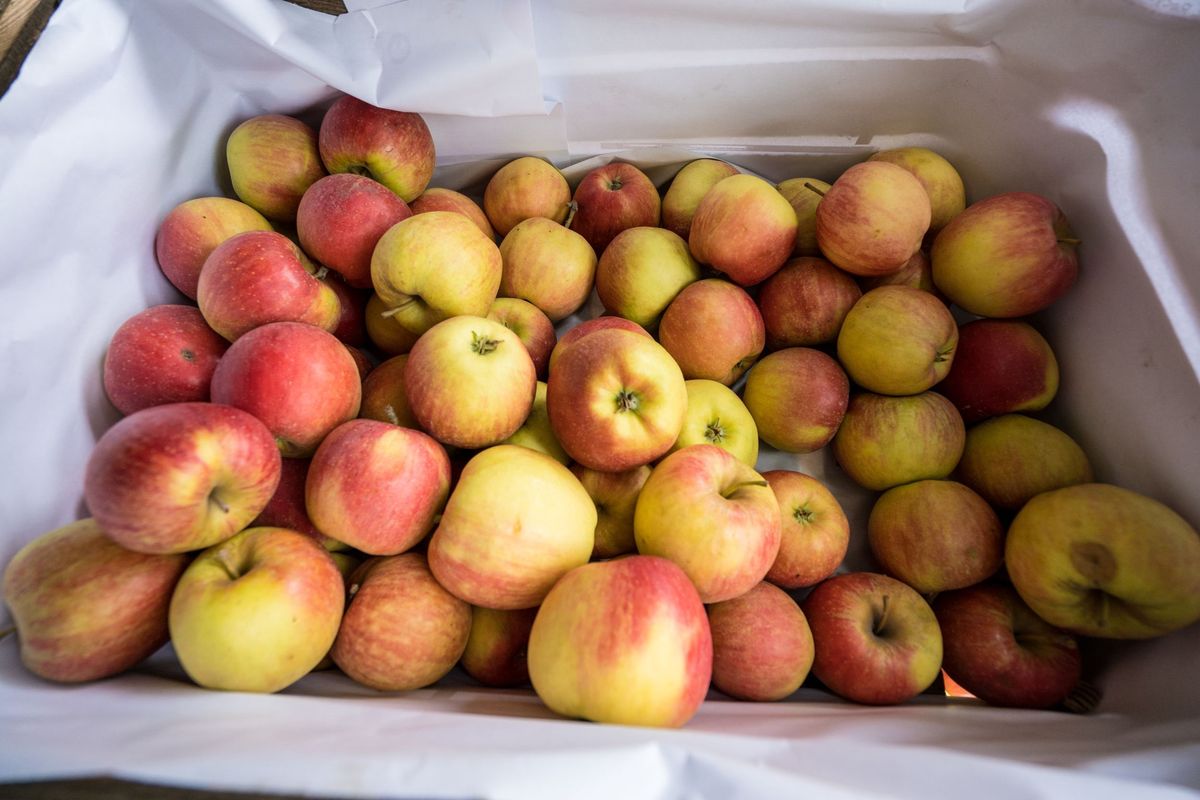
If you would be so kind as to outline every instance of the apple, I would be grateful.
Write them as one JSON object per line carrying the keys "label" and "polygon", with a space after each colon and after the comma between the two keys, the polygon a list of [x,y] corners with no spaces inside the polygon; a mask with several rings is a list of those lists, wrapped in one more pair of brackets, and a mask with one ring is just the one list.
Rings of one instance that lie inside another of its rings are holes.
{"label": "apple", "polygon": [[335,274],[327,274],[322,281],[337,294],[339,305],[339,314],[337,323],[331,332],[341,341],[349,347],[356,348],[364,346],[369,342],[366,325],[366,305],[372,293],[366,290],[352,288]]}
{"label": "apple", "polygon": [[249,412],[263,422],[274,437],[280,451],[286,457],[310,457],[324,436],[342,423],[358,416],[361,399],[361,380],[355,360],[336,338],[321,329],[295,322],[275,322],[256,328],[237,340],[220,361],[213,377],[211,392],[213,402],[227,404]]}
{"label": "apple", "polygon": [[428,546],[429,565],[439,583],[454,595],[474,605],[498,609],[518,609],[538,606],[556,581],[574,567],[586,563],[593,549],[597,514],[591,498],[567,468],[550,457],[524,447],[501,444],[476,454],[465,466]]}
{"label": "apple", "polygon": [[496,233],[482,208],[471,198],[454,190],[443,188],[429,187],[408,205],[414,214],[426,213],[432,211],[449,211],[459,213],[469,218],[487,238],[494,240]]}
{"label": "apple", "polygon": [[597,513],[593,559],[604,559],[636,551],[634,532],[634,516],[638,495],[652,471],[651,466],[643,465],[621,472],[602,472],[573,463],[570,468],[594,502]]}
{"label": "apple", "polygon": [[899,704],[916,696],[930,686],[939,675],[943,652],[942,637],[935,615],[924,599],[913,589],[898,580],[874,573],[858,572],[831,577],[815,587],[802,604],[814,640],[815,652],[812,674],[835,694],[858,703],[877,705]]}
{"label": "apple", "polygon": [[499,169],[488,182],[483,195],[483,208],[494,230],[503,237],[522,221],[533,218],[543,218],[561,224],[566,220],[571,200],[571,191],[567,181],[560,171],[546,160],[530,156],[524,156],[509,162]]}
{"label": "apple", "polygon": [[551,321],[556,323],[576,312],[584,305],[592,291],[597,264],[597,256],[591,245],[579,234],[552,220],[541,218],[531,218],[517,224],[504,238],[500,245],[503,266],[499,296],[522,299],[538,307]]}
{"label": "apple", "polygon": [[362,382],[362,398],[359,415],[362,418],[380,421],[407,428],[415,429],[419,427],[407,400],[404,377],[408,355],[399,355],[382,362]]}
{"label": "apple", "polygon": [[762,285],[758,300],[765,329],[767,345],[774,350],[788,347],[817,345],[835,341],[847,314],[863,294],[851,276],[821,258],[801,257],[792,259]]}
{"label": "apple", "polygon": [[1036,614],[1051,625],[1085,636],[1120,639],[1154,638],[1184,627],[1200,619],[1200,534],[1185,520],[1165,505],[1147,496],[1116,486],[1091,482],[1038,494],[1024,505],[1009,527],[1004,558],[1015,589]]}
{"label": "apple", "polygon": [[308,188],[326,174],[318,150],[317,133],[305,123],[292,117],[275,114],[255,116],[243,122],[234,129],[227,140],[226,157],[234,191],[242,201],[269,219],[282,222],[294,222],[301,198]]}
{"label": "apple", "polygon": [[764,578],[777,556],[781,535],[781,517],[777,500],[766,481],[750,467],[725,450],[712,445],[698,444],[677,451],[664,458],[653,470],[639,494],[634,517],[635,540],[639,554],[663,556],[677,563],[691,579],[705,603],[720,602],[747,592]]}
{"label": "apple", "polygon": [[678,363],[685,378],[710,379],[729,386],[736,382],[757,359],[764,348],[766,332],[763,319],[754,301],[744,290],[729,282],[716,279],[704,279],[688,285],[673,300],[662,315],[658,330],[660,342]]}
{"label": "apple", "polygon": [[838,500],[828,488],[814,477],[792,470],[772,470],[761,474],[774,492],[780,508],[782,528],[779,552],[765,579],[785,589],[797,589],[815,585],[835,572],[846,557],[850,536],[850,523]]}
{"label": "apple", "polygon": [[352,173],[372,178],[387,187],[407,203],[422,194],[432,176],[436,161],[435,146],[427,125],[419,114],[380,108],[346,94],[335,101],[325,114],[319,130],[319,147],[321,159],[330,173]]}
{"label": "apple", "polygon": [[945,303],[946,299],[934,284],[932,274],[932,265],[928,255],[924,250],[918,250],[899,271],[883,275],[859,277],[858,281],[859,285],[864,292],[881,286],[896,285],[907,286],[929,292]]}
{"label": "apple", "polygon": [[679,450],[694,444],[711,444],[726,450],[751,467],[756,464],[759,450],[759,438],[753,417],[737,394],[723,384],[710,380],[696,379],[684,381],[687,392],[687,411],[683,427],[671,451]]}
{"label": "apple", "polygon": [[86,463],[83,498],[97,523],[118,545],[143,553],[179,553],[204,548],[229,538],[249,524],[267,504],[276,489],[280,474],[280,457],[270,432],[255,417],[238,409],[210,403],[178,403],[147,408],[122,419],[101,436]]}
{"label": "apple", "polygon": [[965,208],[965,191],[962,178],[950,162],[934,151],[920,147],[904,147],[878,152],[869,157],[868,161],[884,161],[902,167],[914,175],[926,190],[931,207],[930,233],[937,233]]}
{"label": "apple", "polygon": [[373,293],[367,300],[364,315],[368,339],[375,348],[387,355],[400,355],[409,353],[421,335],[405,328],[388,310],[378,295]]}
{"label": "apple", "polygon": [[740,174],[724,178],[703,196],[694,215],[688,241],[692,253],[699,262],[709,265],[728,276],[730,280],[742,286],[749,286],[767,279],[779,269],[793,252],[797,231],[797,216],[790,203],[770,183],[751,175]]}
{"label": "apple", "polygon": [[548,368],[549,357],[557,342],[557,336],[553,324],[545,314],[533,304],[516,298],[498,297],[493,303],[486,318],[499,322],[516,334],[530,355],[538,376],[545,376]]}
{"label": "apple", "polygon": [[660,727],[680,727],[692,717],[704,699],[710,683],[713,654],[711,635],[702,602],[684,572],[669,560],[647,556],[633,556],[581,566],[565,575],[548,594],[533,623],[528,646],[528,670],[535,692],[551,710],[566,717],[578,717],[597,722]]}
{"label": "apple", "polygon": [[853,166],[844,172],[824,195],[817,209],[817,241],[825,258],[845,271],[862,276],[882,275],[899,271],[920,247],[931,220],[930,199],[920,181],[902,167],[883,161],[868,161]]}
{"label": "apple", "polygon": [[678,437],[686,417],[687,393],[683,375],[668,352],[648,337],[625,330],[602,329],[579,338],[564,349],[549,377],[547,395],[548,411],[555,436],[572,459],[594,470],[618,472],[651,462],[667,452]]}
{"label": "apple", "polygon": [[954,403],[967,423],[1010,412],[1042,410],[1052,401],[1058,391],[1059,373],[1057,359],[1049,344],[1034,327],[1023,321],[979,319],[961,326],[952,366],[938,390]]}
{"label": "apple", "polygon": [[169,632],[175,652],[187,675],[201,687],[230,691],[269,693],[284,689],[312,670],[327,654],[337,635],[345,600],[344,580],[330,555],[311,538],[291,530],[265,527],[249,529],[200,553],[181,576],[169,604]]}
{"label": "apple", "polygon": [[[330,555],[343,579],[344,587],[348,595],[352,586],[351,579],[358,568],[364,562],[365,558],[358,554],[344,551],[331,551]],[[333,669],[336,665],[328,652],[313,669],[313,672]]]}
{"label": "apple", "polygon": [[387,187],[369,178],[349,173],[340,173],[322,178],[311,185],[301,198],[296,217],[296,230],[302,247],[312,258],[338,273],[349,285],[359,288],[372,287],[370,267],[372,254],[378,240],[395,224],[413,215],[407,204]]}
{"label": "apple", "polygon": [[923,479],[941,479],[949,476],[962,456],[965,440],[965,427],[961,417],[951,403],[938,393],[928,391],[914,396],[894,397],[863,392],[852,397],[841,425],[832,441],[833,454],[842,469],[858,486],[877,491]]}
{"label": "apple", "polygon": [[470,676],[484,685],[496,687],[513,687],[528,683],[527,648],[530,633],[537,609],[501,610],[472,607],[470,632],[461,660],[462,667]]}
{"label": "apple", "polygon": [[776,351],[763,358],[750,369],[742,399],[752,415],[761,439],[775,449],[795,453],[813,452],[825,446],[834,437],[846,412],[849,395],[849,382],[842,369],[833,358],[816,349],[795,347]]}
{"label": "apple", "polygon": [[831,188],[830,184],[814,178],[801,177],[786,180],[777,185],[777,189],[792,206],[798,221],[796,240],[792,255],[797,256],[820,256],[821,252],[817,242],[816,225],[816,217],[817,209],[825,192]]}
{"label": "apple", "polygon": [[182,555],[137,553],[114,543],[93,519],[87,517],[40,536],[23,546],[10,561],[3,574],[3,599],[12,612],[20,645],[21,662],[33,673],[49,681],[72,683],[103,679],[129,669],[160,648],[168,640],[167,609],[173,589],[188,560]]}
{"label": "apple", "polygon": [[364,380],[374,368],[373,362],[370,356],[364,351],[356,347],[345,345],[345,349],[354,361],[359,375],[360,380]]}
{"label": "apple", "polygon": [[570,458],[555,437],[550,421],[547,406],[547,384],[538,380],[532,407],[526,419],[514,433],[505,439],[503,443],[526,447],[550,456],[564,465],[569,464]]}
{"label": "apple", "polygon": [[633,164],[613,162],[591,170],[582,178],[573,195],[576,211],[569,227],[585,238],[597,254],[602,254],[606,247],[621,231],[636,227],[657,227],[660,221],[661,200],[657,189],[647,176]]}
{"label": "apple", "polygon": [[646,328],[653,328],[666,308],[683,289],[701,277],[700,267],[692,257],[684,240],[668,230],[654,227],[631,227],[622,231],[613,238],[601,255],[596,269],[595,289],[607,312],[627,318]]}
{"label": "apple", "polygon": [[625,330],[653,340],[652,336],[641,326],[636,323],[619,316],[606,315],[584,321],[566,331],[558,341],[551,353],[547,368],[552,369],[554,364],[561,355],[571,344],[591,333],[608,328],[615,328]]}
{"label": "apple", "polygon": [[993,706],[1044,709],[1060,705],[1077,685],[1081,674],[1081,658],[1077,640],[1040,619],[1010,586],[997,584],[983,584],[939,594],[932,605],[942,633],[944,647],[943,668],[952,679],[973,695]]}
{"label": "apple", "polygon": [[343,544],[326,536],[318,530],[309,517],[305,499],[305,488],[311,459],[288,458],[282,459],[280,479],[275,492],[256,518],[250,523],[250,527],[276,527],[290,529],[312,537],[328,550],[344,548]]}
{"label": "apple", "polygon": [[155,253],[159,266],[165,277],[181,292],[190,299],[196,300],[198,278],[204,262],[213,249],[236,234],[251,231],[271,231],[273,226],[260,213],[244,203],[224,197],[202,197],[183,202],[174,208],[162,221],[155,236]]}
{"label": "apple", "polygon": [[1066,293],[1076,280],[1079,266],[1077,252],[1079,243],[1063,214],[1053,202],[1036,194],[1010,191],[970,205],[939,233],[930,251],[935,285],[954,303],[970,313],[986,317],[1012,318],[1026,316],[1046,308]]}
{"label": "apple", "polygon": [[814,659],[813,638],[806,619],[799,606],[786,592],[768,583],[759,583],[741,596],[709,605],[707,609],[713,644],[712,684],[715,688],[737,699],[753,701],[774,701],[783,699],[797,691],[809,673]]}
{"label": "apple", "polygon": [[875,393],[895,395],[913,395],[925,391],[944,378],[951,368],[958,342],[958,327],[949,309],[931,293],[905,286],[885,286],[865,292],[846,315],[837,339],[837,357],[851,379],[862,388]]}
{"label": "apple", "polygon": [[683,166],[674,177],[662,200],[662,227],[687,240],[689,235],[693,216],[703,196],[722,179],[737,174],[737,168],[723,161],[712,159],[698,159]]}

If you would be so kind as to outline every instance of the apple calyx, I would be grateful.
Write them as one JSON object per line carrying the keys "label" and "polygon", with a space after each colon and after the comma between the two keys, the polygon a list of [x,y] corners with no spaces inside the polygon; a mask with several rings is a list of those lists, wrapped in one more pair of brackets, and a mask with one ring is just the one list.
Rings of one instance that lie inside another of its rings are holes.
{"label": "apple calyx", "polygon": [[815,516],[814,512],[806,506],[797,506],[793,511],[792,517],[799,523],[803,525],[811,524],[814,520]]}
{"label": "apple calyx", "polygon": [[472,336],[471,351],[479,355],[487,355],[495,351],[501,343],[501,341],[472,331]]}
{"label": "apple calyx", "polygon": [[881,599],[882,609],[872,628],[873,634],[877,636],[883,635],[888,621],[890,609],[890,595],[884,594]]}
{"label": "apple calyx", "polygon": [[1098,687],[1081,679],[1062,702],[1062,707],[1069,712],[1079,714],[1085,714],[1093,712],[1098,706],[1103,695]]}
{"label": "apple calyx", "polygon": [[736,492],[745,487],[753,486],[764,487],[770,486],[766,480],[752,480],[750,481],[744,481],[734,484],[721,492],[721,496],[726,499],[731,498]]}
{"label": "apple calyx", "polygon": [[617,175],[609,179],[607,183],[606,188],[612,191],[617,191],[621,189],[623,185],[623,183],[619,175]]}
{"label": "apple calyx", "polygon": [[932,363],[944,363],[950,359],[955,349],[952,345],[947,347],[944,347],[936,351],[935,357]]}
{"label": "apple calyx", "polygon": [[313,277],[318,280],[321,281],[325,279],[329,272],[329,268],[325,266],[321,266],[313,273]]}
{"label": "apple calyx", "polygon": [[805,182],[803,186],[823,198],[825,196],[826,192],[809,182]]}
{"label": "apple calyx", "polygon": [[615,399],[617,412],[637,412],[640,404],[640,397],[638,393],[632,390],[626,389],[621,389],[617,394]]}
{"label": "apple calyx", "polygon": [[185,348],[180,351],[180,356],[186,361],[191,362],[195,361],[196,357],[195,353],[190,349]]}
{"label": "apple calyx", "polygon": [[719,418],[716,418],[708,423],[705,430],[704,435],[705,440],[713,444],[718,444],[724,441],[727,437],[725,430],[721,423]]}

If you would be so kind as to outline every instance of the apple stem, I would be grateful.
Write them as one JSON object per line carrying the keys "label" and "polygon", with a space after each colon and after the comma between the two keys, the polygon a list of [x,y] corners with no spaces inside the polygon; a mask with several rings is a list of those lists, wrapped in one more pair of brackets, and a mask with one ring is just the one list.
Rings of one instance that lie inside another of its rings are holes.
{"label": "apple stem", "polygon": [[215,561],[223,568],[230,580],[236,580],[240,577],[237,570],[227,562],[226,555],[224,552],[217,554]]}
{"label": "apple stem", "polygon": [[224,513],[228,514],[230,510],[229,506],[224,502],[214,490],[209,494],[209,502],[215,505]]}
{"label": "apple stem", "polygon": [[890,608],[890,596],[886,594],[882,596],[882,610],[880,616],[873,629],[873,633],[878,636],[882,633],[887,624]]}
{"label": "apple stem", "polygon": [[572,199],[567,205],[567,214],[562,225],[568,229],[570,228],[579,206],[577,202]]}
{"label": "apple stem", "polygon": [[1081,240],[1077,238],[1057,238],[1058,243],[1074,245],[1079,245],[1081,242]]}
{"label": "apple stem", "polygon": [[2,629],[0,629],[0,641],[16,632],[15,626]]}
{"label": "apple stem", "polygon": [[822,197],[827,193],[809,182],[804,183],[805,188],[810,190]]}
{"label": "apple stem", "polygon": [[754,480],[750,481],[745,481],[735,484],[722,492],[722,497],[728,499],[735,493],[742,488],[752,486],[766,487],[770,484],[765,480]]}

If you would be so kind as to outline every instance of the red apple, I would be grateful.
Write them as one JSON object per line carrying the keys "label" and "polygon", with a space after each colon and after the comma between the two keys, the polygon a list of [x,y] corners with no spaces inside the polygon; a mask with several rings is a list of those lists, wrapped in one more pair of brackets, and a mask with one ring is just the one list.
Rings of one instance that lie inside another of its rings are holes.
{"label": "red apple", "polygon": [[571,191],[566,179],[558,169],[544,159],[525,155],[507,163],[494,174],[484,189],[483,208],[495,231],[505,237],[516,225],[528,219],[543,218],[560,224],[566,220],[571,199]]}
{"label": "red apple", "polygon": [[399,355],[382,362],[362,382],[362,400],[359,414],[361,418],[375,420],[414,429],[419,427],[410,407],[405,391],[404,376],[408,355]]}
{"label": "red apple", "polygon": [[175,207],[164,219],[157,232],[155,240],[155,254],[162,272],[177,289],[193,301],[196,297],[199,275],[204,262],[213,249],[233,235],[253,230],[270,231],[273,227],[259,212],[239,201],[222,197],[203,197],[186,201]]}
{"label": "red apple", "polygon": [[576,187],[573,198],[577,208],[570,228],[584,237],[598,254],[602,254],[607,245],[623,230],[636,227],[657,227],[660,220],[661,201],[656,187],[644,173],[632,164],[614,162],[589,171]]}
{"label": "red apple", "polygon": [[823,344],[836,339],[846,315],[863,294],[852,277],[821,258],[803,257],[790,260],[762,286],[758,301],[765,325],[767,345],[772,349]]}
{"label": "red apple", "polygon": [[537,609],[501,610],[473,607],[469,637],[461,659],[462,668],[480,683],[495,687],[512,687],[526,684],[529,679],[526,653],[530,633]]}
{"label": "red apple", "polygon": [[811,586],[832,575],[842,563],[849,545],[850,525],[846,515],[833,493],[817,479],[803,473],[786,470],[774,470],[762,473],[774,492],[780,508],[782,525],[779,553],[766,576],[768,581],[786,589],[795,589]]}
{"label": "red apple", "polygon": [[688,163],[677,172],[662,200],[662,226],[676,234],[686,241],[689,235],[693,217],[700,202],[705,194],[722,179],[739,173],[737,168],[725,162],[714,159],[700,159]]}
{"label": "red apple", "polygon": [[951,368],[938,390],[954,403],[968,424],[984,418],[1019,411],[1036,411],[1044,408],[1056,397],[1059,381],[1058,363],[1049,343],[1029,324],[1021,321],[979,319],[960,327],[958,343]]}
{"label": "red apple", "polygon": [[662,228],[638,226],[625,229],[617,234],[603,251],[596,268],[595,285],[596,292],[606,311],[629,319],[647,328],[655,328],[662,313],[683,288],[701,277],[701,269],[689,252],[687,243],[675,234]]}
{"label": "red apple", "polygon": [[347,351],[354,361],[357,369],[360,380],[365,380],[374,367],[374,363],[364,350],[348,345],[344,345]]}
{"label": "red apple", "polygon": [[483,209],[471,198],[454,190],[443,188],[430,187],[408,205],[413,213],[418,214],[433,211],[450,211],[464,215],[477,225],[485,236],[494,240],[496,235],[494,230]]}
{"label": "red apple", "polygon": [[659,327],[659,341],[676,361],[687,379],[710,379],[729,386],[736,382],[759,357],[765,345],[765,330],[763,318],[753,300],[744,290],[729,282],[715,279],[706,279],[690,284],[679,293],[663,313]]}
{"label": "red apple", "polygon": [[241,200],[269,219],[285,222],[294,221],[301,198],[309,186],[326,174],[318,151],[316,131],[302,121],[285,115],[269,114],[254,117],[242,123],[230,134],[226,147],[226,157],[234,191]]}
{"label": "red apple", "polygon": [[616,328],[626,330],[651,339],[654,339],[644,328],[636,323],[619,316],[606,315],[584,321],[569,329],[558,341],[551,353],[548,365],[550,369],[568,346],[591,333],[608,328]]}
{"label": "red apple", "polygon": [[574,463],[570,468],[595,503],[597,514],[593,559],[602,559],[636,551],[634,532],[634,516],[637,499],[643,486],[651,473],[651,466],[643,465],[621,472],[603,472],[586,468]]}
{"label": "red apple", "polygon": [[336,275],[330,274],[325,277],[323,282],[334,291],[338,298],[340,311],[337,324],[331,333],[345,344],[352,347],[363,347],[369,342],[366,325],[366,305],[371,294],[369,291],[352,288]]}
{"label": "red apple", "polygon": [[391,190],[406,202],[410,202],[422,193],[432,176],[436,161],[435,146],[427,125],[419,114],[376,107],[351,96],[342,96],[327,110],[320,127],[319,146],[321,159],[331,173],[353,173],[373,178]]}
{"label": "red apple", "polygon": [[722,179],[702,198],[693,218],[688,243],[697,260],[722,272],[738,285],[749,286],[767,279],[781,267],[792,253],[796,241],[797,219],[791,204],[769,183],[755,176],[740,174]]}
{"label": "red apple", "polygon": [[1017,510],[1036,495],[1059,488],[1093,482],[1093,471],[1086,453],[1067,433],[1045,422],[1017,414],[1010,414],[983,421],[967,431],[963,453],[955,474],[956,478],[972,488],[993,505],[999,508]]}
{"label": "red apple", "polygon": [[816,451],[828,444],[838,430],[846,411],[849,395],[849,380],[835,360],[818,350],[796,347],[777,351],[765,357],[752,367],[747,378],[743,399],[753,418],[761,438],[772,447],[786,452],[805,453]]}
{"label": "red apple", "polygon": [[499,322],[517,335],[528,352],[533,362],[537,375],[542,378],[547,372],[550,355],[558,341],[553,324],[547,316],[534,305],[523,300],[512,298],[500,297],[494,301],[486,318]]}
{"label": "red apple", "polygon": [[536,306],[556,323],[579,310],[587,300],[592,290],[597,266],[597,257],[592,247],[581,235],[549,219],[532,217],[516,225],[504,238],[499,246],[504,266],[498,295],[526,300]]}
{"label": "red apple", "polygon": [[768,583],[760,583],[741,596],[709,605],[707,610],[713,643],[712,683],[715,688],[737,699],[755,701],[780,701],[797,691],[810,671],[814,657],[813,638],[804,614],[794,600],[782,590]]}
{"label": "red apple", "polygon": [[310,520],[305,501],[305,487],[311,459],[288,458],[282,460],[280,479],[274,494],[255,520],[251,523],[251,527],[276,527],[290,529],[314,538],[327,549],[337,549],[343,545],[321,533]]}

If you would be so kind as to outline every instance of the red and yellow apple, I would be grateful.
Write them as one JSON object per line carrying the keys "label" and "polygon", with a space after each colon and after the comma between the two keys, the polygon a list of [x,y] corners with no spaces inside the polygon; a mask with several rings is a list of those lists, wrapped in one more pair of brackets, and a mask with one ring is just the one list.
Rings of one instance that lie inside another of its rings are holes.
{"label": "red and yellow apple", "polygon": [[362,381],[362,397],[359,418],[376,420],[407,428],[419,428],[408,401],[405,389],[404,373],[408,355],[399,355],[382,362]]}
{"label": "red and yellow apple", "polygon": [[573,463],[570,468],[595,503],[597,514],[593,559],[604,559],[636,551],[634,532],[634,516],[638,495],[652,471],[651,466],[643,465],[621,472],[602,472]]}
{"label": "red and yellow apple", "polygon": [[791,205],[773,185],[756,176],[737,174],[723,179],[703,196],[693,217],[688,244],[697,261],[713,267],[741,286],[749,286],[767,279],[781,267],[792,253],[796,242],[797,224],[796,214]]}
{"label": "red and yellow apple", "polygon": [[737,174],[737,168],[723,161],[712,159],[698,159],[685,165],[677,172],[662,199],[662,227],[671,231],[686,241],[689,235],[693,216],[703,196],[722,179]]}
{"label": "red and yellow apple", "polygon": [[706,606],[713,642],[712,684],[715,688],[737,699],[753,701],[776,701],[787,697],[797,691],[810,671],[814,657],[813,638],[805,617],[797,603],[783,590],[769,583],[759,583],[743,595]]}
{"label": "red and yellow apple", "polygon": [[724,280],[706,279],[694,282],[680,291],[662,315],[658,331],[659,341],[678,363],[686,379],[713,379],[727,386],[734,384],[757,359],[764,348],[766,335],[763,318],[753,300],[743,289]]}
{"label": "red and yellow apple", "polygon": [[530,355],[538,376],[544,377],[548,369],[549,358],[557,342],[557,336],[553,324],[547,316],[533,304],[516,298],[498,297],[487,314],[487,318],[499,322],[516,334]]}
{"label": "red and yellow apple", "polygon": [[500,168],[488,182],[483,195],[483,208],[496,233],[504,237],[518,224],[531,218],[543,218],[561,224],[566,220],[571,202],[571,191],[567,181],[560,171],[546,160],[531,156],[524,156],[509,162]]}
{"label": "red and yellow apple", "polygon": [[882,275],[899,271],[919,249],[930,224],[931,212],[929,197],[920,181],[904,168],[885,161],[867,161],[851,167],[843,173],[825,194],[817,208],[817,241],[824,257],[845,271],[862,276]]}
{"label": "red and yellow apple", "polygon": [[482,233],[490,239],[495,240],[496,234],[488,218],[482,208],[471,198],[459,192],[445,188],[429,187],[408,206],[414,215],[434,211],[448,211],[462,214],[475,223]]}
{"label": "red and yellow apple", "polygon": [[966,208],[965,191],[962,178],[952,164],[939,154],[924,147],[903,147],[879,152],[872,155],[867,161],[884,161],[902,167],[914,175],[925,189],[930,201],[931,211],[930,232],[935,234]]}
{"label": "red and yellow apple", "polygon": [[498,295],[522,299],[538,307],[551,321],[556,323],[579,310],[587,300],[592,290],[597,266],[597,256],[591,245],[579,234],[550,219],[531,218],[516,225],[504,238],[500,245],[503,267]]}
{"label": "red and yellow apple", "polygon": [[760,287],[758,302],[765,327],[767,345],[773,350],[787,347],[819,345],[836,340],[846,315],[863,294],[851,276],[819,257],[801,257],[790,260]]}
{"label": "red and yellow apple", "polygon": [[162,221],[155,237],[155,254],[162,272],[179,291],[192,300],[196,299],[198,278],[204,262],[213,249],[232,236],[249,231],[271,231],[273,226],[260,213],[244,203],[226,197],[202,197],[183,202],[174,208]]}
{"label": "red and yellow apple", "polygon": [[759,436],[753,417],[737,394],[723,384],[709,380],[697,379],[684,382],[687,392],[687,411],[683,427],[671,451],[679,450],[694,444],[711,444],[726,450],[751,467],[756,465],[759,449]]}
{"label": "red and yellow apple", "polygon": [[514,687],[528,683],[527,648],[530,633],[537,609],[501,610],[472,607],[470,632],[460,662],[466,672],[482,684],[495,687]]}
{"label": "red and yellow apple", "polygon": [[833,574],[842,563],[847,553],[850,537],[850,525],[847,517],[836,497],[822,482],[811,476],[791,470],[772,470],[761,474],[774,492],[780,509],[782,529],[779,552],[765,579],[785,589],[797,589],[814,585]]}
{"label": "red and yellow apple", "polygon": [[625,229],[618,233],[603,251],[596,268],[595,289],[607,312],[629,319],[646,328],[654,328],[664,311],[684,288],[700,278],[701,270],[689,251],[687,243],[675,234],[663,228],[638,226]]}
{"label": "red and yellow apple", "polygon": [[954,403],[968,424],[988,417],[1020,411],[1036,411],[1045,408],[1058,393],[1059,371],[1056,357],[1049,344],[1035,328],[1023,321],[979,319],[961,326],[951,369],[939,386],[939,391]]}
{"label": "red and yellow apple", "polygon": [[577,186],[572,199],[577,207],[570,227],[588,241],[597,254],[601,254],[612,240],[623,230],[636,227],[657,227],[660,221],[661,201],[657,188],[643,172],[634,165],[621,162],[614,162],[593,169],[585,175]]}
{"label": "red and yellow apple", "polygon": [[305,123],[292,117],[276,114],[267,114],[248,119],[236,127],[226,142],[226,158],[234,191],[242,201],[269,219],[284,222],[294,222],[301,198],[309,187],[326,174],[318,148],[317,133]]}
{"label": "red and yellow apple", "polygon": [[345,94],[334,102],[323,117],[319,133],[320,156],[330,173],[353,173],[369,177],[383,184],[406,202],[411,202],[423,192],[432,176],[436,161],[435,146],[427,125],[419,114],[380,108]]}
{"label": "red and yellow apple", "polygon": [[849,382],[843,370],[833,358],[816,349],[795,347],[777,351],[766,356],[753,366],[748,375],[743,397],[763,441],[772,447],[786,452],[805,453],[816,451],[828,444],[838,430],[846,411],[849,398]]}
{"label": "red and yellow apple", "polygon": [[793,256],[820,256],[821,252],[817,242],[816,225],[816,217],[817,209],[825,193],[830,189],[831,185],[818,179],[801,177],[786,180],[777,185],[777,189],[792,206],[798,221],[796,240],[793,250]]}

